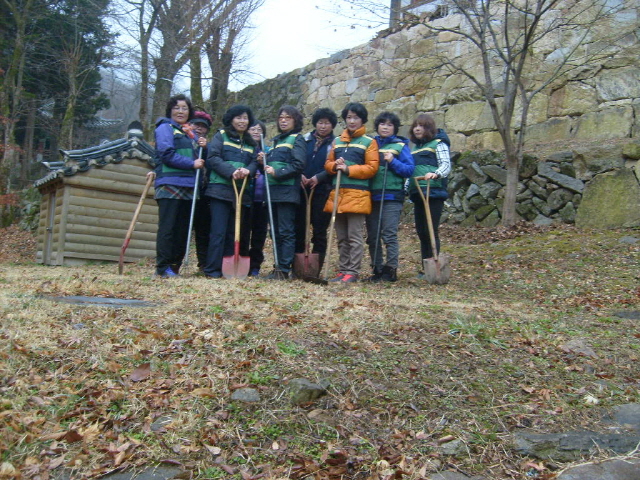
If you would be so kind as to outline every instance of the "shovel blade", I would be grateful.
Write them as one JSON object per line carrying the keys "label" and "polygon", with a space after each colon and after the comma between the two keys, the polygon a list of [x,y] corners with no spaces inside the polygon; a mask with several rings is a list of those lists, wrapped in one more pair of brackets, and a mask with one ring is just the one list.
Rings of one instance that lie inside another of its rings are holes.
{"label": "shovel blade", "polygon": [[247,277],[250,269],[250,258],[245,256],[226,256],[228,257],[223,257],[222,272],[224,278],[232,279],[234,278],[239,279],[243,279]]}
{"label": "shovel blade", "polygon": [[298,278],[304,279],[307,277],[318,277],[320,272],[320,265],[319,254],[315,253],[308,254],[300,253],[294,255],[293,269],[294,275]]}
{"label": "shovel blade", "polygon": [[428,283],[441,285],[448,283],[451,275],[450,258],[447,254],[440,254],[437,261],[433,258],[423,259],[423,263],[425,275],[425,279]]}

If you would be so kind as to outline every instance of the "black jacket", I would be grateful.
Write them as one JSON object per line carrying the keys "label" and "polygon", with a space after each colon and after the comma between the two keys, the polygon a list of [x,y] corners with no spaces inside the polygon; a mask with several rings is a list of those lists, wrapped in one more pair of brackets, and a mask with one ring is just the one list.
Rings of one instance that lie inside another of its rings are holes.
{"label": "black jacket", "polygon": [[[209,182],[205,191],[205,195],[216,199],[235,202],[235,195],[231,181],[232,175],[239,167],[233,163],[240,163],[251,172],[247,181],[249,183],[254,176],[258,165],[256,159],[258,149],[250,136],[247,132],[241,137],[233,130],[225,130],[230,144],[225,144],[222,131],[218,131],[209,145],[206,164],[209,175]],[[248,184],[242,199],[242,204],[251,204],[250,188]],[[226,184],[216,182],[212,175],[222,177]],[[248,146],[254,149],[252,153],[241,147]],[[242,182],[237,182],[239,190]]]}
{"label": "black jacket", "polygon": [[[271,181],[269,185],[270,191],[270,195],[272,203],[300,203],[300,185],[301,175],[304,169],[306,162],[306,143],[303,136],[298,132],[292,148],[278,148],[278,145],[283,143],[285,139],[297,132],[289,132],[278,135],[274,138],[272,147],[267,156],[267,165],[276,158],[279,163],[284,163],[284,166],[280,166],[275,169],[275,174],[272,179],[280,182],[291,180],[288,185],[274,185]],[[268,179],[272,176],[267,175]]]}

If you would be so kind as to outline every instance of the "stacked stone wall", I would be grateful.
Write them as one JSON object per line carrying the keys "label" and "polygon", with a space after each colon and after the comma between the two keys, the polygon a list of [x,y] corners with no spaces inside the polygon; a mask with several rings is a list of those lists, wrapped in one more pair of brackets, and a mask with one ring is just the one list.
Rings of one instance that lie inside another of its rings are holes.
{"label": "stacked stone wall", "polygon": [[[430,113],[450,137],[452,150],[461,152],[491,150],[502,151],[503,147],[489,107],[473,84],[463,75],[448,74],[437,68],[439,61],[434,51],[457,58],[470,70],[481,74],[480,57],[472,47],[456,35],[445,32],[435,34],[424,25],[420,24],[394,33],[379,36],[368,43],[317,61],[307,66],[248,87],[238,93],[238,101],[251,105],[259,118],[266,120],[270,134],[275,134],[274,123],[278,108],[285,104],[296,105],[304,112],[308,126],[314,109],[328,106],[339,113],[347,102],[361,102],[366,106],[372,119],[381,111],[392,111],[400,116],[403,126],[400,133],[407,136],[409,125],[418,113]],[[575,69],[571,74],[558,79],[536,96],[530,106],[526,142],[527,147],[566,141],[575,144],[636,137],[640,132],[640,68],[638,64],[638,5],[630,7],[616,18],[620,28],[636,24],[635,32],[621,39],[608,58],[598,64]],[[598,171],[595,166],[587,166],[584,154],[574,151],[537,160],[528,159],[524,164],[518,196],[518,213],[525,219],[539,222],[556,221],[574,222],[584,187],[596,173],[604,173],[610,166]],[[503,163],[500,156],[481,156],[485,163],[480,162],[472,155],[463,155],[450,183],[453,190],[448,213],[450,221],[497,223],[504,183]],[[531,65],[532,84],[538,79],[535,72],[547,73],[562,50],[557,38],[550,37],[535,47],[546,60],[544,65]],[[463,21],[462,15],[451,15],[432,22],[436,26],[456,27]],[[583,47],[588,50],[597,44],[599,38],[595,34]],[[624,167],[624,160],[621,153],[613,164]],[[516,119],[521,107],[516,105]]]}
{"label": "stacked stone wall", "polygon": [[[490,109],[475,86],[464,75],[453,75],[436,68],[440,62],[434,52],[457,58],[471,71],[481,72],[480,57],[474,49],[456,35],[445,32],[435,34],[422,23],[394,33],[379,36],[368,43],[317,61],[307,66],[248,87],[237,93],[237,100],[251,105],[259,117],[272,126],[279,107],[286,104],[298,105],[309,121],[313,111],[320,107],[329,107],[338,112],[349,102],[361,102],[367,107],[372,118],[386,109],[399,115],[404,126],[402,133],[407,133],[407,127],[418,113],[426,112],[434,116],[439,126],[446,129],[452,141],[452,148],[459,151],[488,149],[502,150],[502,142],[495,128]],[[638,63],[639,40],[637,27],[635,32],[622,39],[609,57],[601,63],[573,70],[571,74],[560,78],[534,98],[529,110],[526,140],[529,145],[565,140],[587,141],[637,136],[640,131],[640,67]],[[534,67],[544,76],[561,50],[553,37],[537,47],[548,62]],[[454,27],[462,22],[462,15],[451,15],[434,21],[433,26]],[[624,25],[640,23],[637,6],[628,10],[620,20]],[[520,118],[518,105],[515,118]],[[535,82],[537,73],[530,73]],[[587,42],[585,50],[593,47]]]}

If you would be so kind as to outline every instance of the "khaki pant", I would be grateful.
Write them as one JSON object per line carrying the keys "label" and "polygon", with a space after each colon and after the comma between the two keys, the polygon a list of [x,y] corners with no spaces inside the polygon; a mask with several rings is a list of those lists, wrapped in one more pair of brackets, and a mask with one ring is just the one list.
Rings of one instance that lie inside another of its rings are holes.
{"label": "khaki pant", "polygon": [[364,253],[364,237],[363,232],[366,215],[353,213],[342,213],[336,215],[335,225],[339,251],[339,272],[346,274],[359,275],[362,260]]}

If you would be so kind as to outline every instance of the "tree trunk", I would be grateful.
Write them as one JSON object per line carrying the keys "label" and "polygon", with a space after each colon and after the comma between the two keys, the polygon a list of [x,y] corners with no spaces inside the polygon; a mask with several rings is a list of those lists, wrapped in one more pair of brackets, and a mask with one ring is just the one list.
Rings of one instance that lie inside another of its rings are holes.
{"label": "tree trunk", "polygon": [[25,188],[29,182],[30,167],[34,161],[33,155],[34,149],[34,137],[36,113],[36,101],[31,99],[28,103],[28,112],[25,135],[24,146],[24,152],[21,173],[21,188]]}
{"label": "tree trunk", "polygon": [[16,36],[10,62],[6,71],[0,98],[0,114],[4,119],[2,163],[5,169],[11,169],[11,161],[14,157],[11,152],[15,147],[15,140],[14,136],[15,126],[19,116],[19,110],[22,97],[22,87],[26,55],[26,21],[29,16],[33,0],[28,0],[23,6],[19,6],[14,3],[6,2],[12,14],[16,27]]}
{"label": "tree trunk", "polygon": [[204,104],[202,88],[202,67],[200,53],[200,47],[195,45],[191,47],[189,55],[190,59],[191,87],[190,85],[191,100],[193,105],[199,109],[204,108]]}
{"label": "tree trunk", "polygon": [[228,106],[228,88],[230,73],[233,62],[233,50],[232,48],[239,31],[234,29],[230,30],[224,46],[221,45],[221,29],[218,28],[207,47],[207,54],[213,76],[210,101],[211,107],[211,112],[215,122],[219,122]]}
{"label": "tree trunk", "polygon": [[507,185],[506,183],[504,202],[502,213],[502,225],[506,227],[513,226],[516,222],[516,201],[518,180],[519,164],[518,158],[515,152],[506,152]]}
{"label": "tree trunk", "polygon": [[149,141],[151,137],[151,132],[148,109],[149,101],[149,62],[148,39],[144,39],[140,41],[141,53],[141,67],[140,74],[141,78],[140,93],[139,119],[143,126],[144,138]]}

